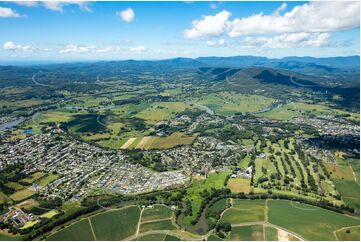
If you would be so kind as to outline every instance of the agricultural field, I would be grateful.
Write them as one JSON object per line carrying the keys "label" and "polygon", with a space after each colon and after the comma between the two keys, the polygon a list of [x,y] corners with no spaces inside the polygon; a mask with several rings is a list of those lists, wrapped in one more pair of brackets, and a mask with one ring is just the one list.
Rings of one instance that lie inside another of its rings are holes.
{"label": "agricultural field", "polygon": [[8,183],[4,184],[5,186],[13,189],[18,191],[19,190],[25,189],[24,188],[24,186],[18,183],[14,182],[6,182]]}
{"label": "agricultural field", "polygon": [[269,222],[296,233],[308,240],[336,240],[333,232],[343,227],[359,225],[360,221],[358,218],[352,217],[309,205],[297,203],[296,202],[279,200],[268,200],[268,212]]}
{"label": "agricultural field", "polygon": [[13,194],[12,193],[9,197],[16,202],[18,202],[26,199],[34,195],[35,193],[35,192],[30,190],[26,188],[22,190],[20,190],[18,191]]}
{"label": "agricultural field", "polygon": [[143,211],[142,215],[141,222],[151,221],[154,220],[158,220],[163,219],[170,218],[173,216],[173,212],[170,208],[163,205],[154,205],[154,207],[152,208],[147,208]]}
{"label": "agricultural field", "polygon": [[147,222],[141,223],[140,228],[140,233],[147,232],[145,231],[160,230],[172,230],[177,228],[173,225],[171,218],[167,220],[162,220],[151,222]]}
{"label": "agricultural field", "polygon": [[207,106],[213,110],[218,114],[225,115],[229,115],[242,112],[244,113],[261,111],[262,109],[266,108],[272,104],[274,100],[263,96],[255,95],[247,95],[225,92],[220,93],[211,94],[196,100],[196,103]]}
{"label": "agricultural field", "polygon": [[336,231],[335,235],[339,241],[356,241],[360,240],[360,226],[353,226],[355,227],[350,227],[346,228]]}
{"label": "agricultural field", "polygon": [[97,240],[122,240],[134,234],[136,230],[136,226],[139,220],[140,210],[137,206],[130,207],[117,210],[108,211],[103,213],[98,214],[89,218],[92,227]]}
{"label": "agricultural field", "polygon": [[265,220],[265,200],[244,200],[232,199],[231,202],[232,205],[231,208],[227,209],[224,213],[220,221],[222,223],[238,224],[250,222],[261,222]]}
{"label": "agricultural field", "polygon": [[265,239],[263,231],[263,225],[254,225],[250,226],[234,227],[233,226],[231,233],[230,240],[235,241],[261,241],[265,240]]}
{"label": "agricultural field", "polygon": [[46,240],[51,241],[84,241],[88,240],[89,241],[93,241],[95,240],[93,234],[91,230],[90,221],[87,219],[84,219],[72,224],[64,229],[63,229],[58,232],[56,232],[48,237]]}

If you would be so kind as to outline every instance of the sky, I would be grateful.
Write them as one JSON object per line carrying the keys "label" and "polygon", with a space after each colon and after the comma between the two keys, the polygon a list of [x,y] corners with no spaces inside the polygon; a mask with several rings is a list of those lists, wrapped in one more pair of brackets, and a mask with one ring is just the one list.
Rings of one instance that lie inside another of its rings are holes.
{"label": "sky", "polygon": [[310,56],[321,57],[359,55],[360,49],[360,1],[350,2],[343,1],[335,2],[282,2],[192,2],[86,2],[74,1],[22,2],[0,1],[0,61],[48,61],[146,59],[165,59],[179,57],[220,56],[252,55],[273,58],[281,58],[287,56]]}

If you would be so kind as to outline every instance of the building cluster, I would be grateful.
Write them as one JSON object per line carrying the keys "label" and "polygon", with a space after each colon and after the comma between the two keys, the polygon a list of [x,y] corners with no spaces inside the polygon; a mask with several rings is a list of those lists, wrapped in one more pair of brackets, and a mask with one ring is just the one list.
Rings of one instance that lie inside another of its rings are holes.
{"label": "building cluster", "polygon": [[78,199],[97,189],[105,190],[111,192],[125,194],[141,193],[175,187],[183,185],[188,182],[188,177],[180,171],[164,172],[159,173],[151,171],[139,165],[127,163],[125,156],[119,151],[110,151],[75,140],[68,137],[64,138],[54,134],[46,134],[30,136],[15,143],[5,143],[0,146],[0,169],[3,169],[10,165],[20,163],[24,164],[24,174],[30,174],[37,171],[50,172],[54,172],[58,175],[57,179],[42,187],[33,184],[28,188],[33,190],[46,197],[59,197],[65,200],[72,198]]}

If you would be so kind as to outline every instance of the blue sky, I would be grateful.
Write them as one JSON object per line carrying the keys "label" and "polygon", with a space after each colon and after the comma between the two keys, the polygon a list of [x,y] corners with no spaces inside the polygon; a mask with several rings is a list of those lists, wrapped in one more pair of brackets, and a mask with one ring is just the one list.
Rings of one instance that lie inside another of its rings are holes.
{"label": "blue sky", "polygon": [[178,57],[254,55],[271,57],[298,56],[334,56],[359,55],[360,36],[359,27],[360,11],[359,2],[161,2],[54,2],[0,2],[0,60],[14,61],[41,60],[105,60],[128,59],[160,59]]}

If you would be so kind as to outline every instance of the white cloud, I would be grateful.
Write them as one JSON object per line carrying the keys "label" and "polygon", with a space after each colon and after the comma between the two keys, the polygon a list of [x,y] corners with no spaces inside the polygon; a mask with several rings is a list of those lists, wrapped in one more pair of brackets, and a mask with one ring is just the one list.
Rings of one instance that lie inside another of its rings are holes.
{"label": "white cloud", "polygon": [[202,16],[202,18],[201,19],[193,20],[192,23],[192,28],[190,29],[186,29],[184,32],[184,36],[189,39],[197,39],[212,36],[217,36],[221,35],[225,30],[226,32],[227,22],[228,20],[231,15],[231,13],[227,11],[224,10],[213,16],[212,15],[206,16]]}
{"label": "white cloud", "polygon": [[127,8],[127,9],[116,13],[116,15],[120,16],[123,20],[124,21],[128,23],[132,22],[134,20],[135,14],[132,8]]}
{"label": "white cloud", "polygon": [[80,9],[84,11],[91,12],[91,10],[88,2],[80,1],[45,1],[47,2],[43,2],[44,7],[45,7],[51,10],[63,12],[63,9],[65,6],[74,4],[78,5]]}
{"label": "white cloud", "polygon": [[14,41],[8,41],[3,44],[3,48],[4,50],[13,51],[25,51],[23,52],[32,51],[34,48],[32,46],[28,45],[18,45],[13,42]]}
{"label": "white cloud", "polygon": [[281,15],[279,14],[286,9],[287,5],[286,3],[282,3],[280,7],[279,7],[274,11],[273,15],[277,16]]}
{"label": "white cloud", "polygon": [[247,17],[241,18],[237,18],[230,22],[230,26],[229,37],[235,37],[246,35],[268,34],[281,33],[292,33],[309,32],[313,33],[328,32],[336,32],[354,28],[359,26],[360,18],[360,4],[358,1],[350,2],[343,1],[333,2],[325,2],[310,2],[299,6],[295,6],[292,10],[282,15],[279,15],[281,10],[284,10],[285,5],[278,8],[274,14],[268,15],[261,13]]}
{"label": "white cloud", "polygon": [[30,7],[34,7],[38,6],[38,2],[34,1],[17,1],[13,2],[15,3],[22,6]]}
{"label": "white cloud", "polygon": [[251,36],[246,37],[244,41],[241,43],[243,48],[253,48],[257,47],[266,48],[280,48],[303,47],[321,47],[329,45],[329,41],[330,35],[329,33],[307,33],[304,32],[300,33],[289,33],[291,34],[286,33],[281,35],[277,35],[272,37],[249,37]]}
{"label": "white cloud", "polygon": [[0,7],[0,18],[16,18],[23,17],[19,14],[14,10],[10,8],[2,7]]}
{"label": "white cloud", "polygon": [[66,45],[63,49],[62,48],[59,52],[63,54],[83,54],[88,53],[95,50],[97,48],[94,46],[81,46],[73,44],[68,44],[70,45]]}
{"label": "white cloud", "polygon": [[130,46],[129,51],[138,53],[145,52],[147,50],[146,46],[138,46],[134,47],[131,47]]}
{"label": "white cloud", "polygon": [[217,41],[207,41],[207,45],[211,47],[214,47],[221,46],[225,45],[225,41],[224,39],[220,39]]}

